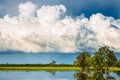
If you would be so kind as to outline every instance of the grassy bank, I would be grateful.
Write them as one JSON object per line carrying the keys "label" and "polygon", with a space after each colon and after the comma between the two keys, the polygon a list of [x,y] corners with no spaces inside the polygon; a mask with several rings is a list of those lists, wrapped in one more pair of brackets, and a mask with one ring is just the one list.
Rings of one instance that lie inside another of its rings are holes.
{"label": "grassy bank", "polygon": [[[30,71],[35,70],[81,70],[81,68],[77,67],[0,67],[0,70],[29,70],[27,71],[32,70]],[[109,70],[112,71],[120,71],[120,68],[114,67],[110,67]],[[88,68],[91,70],[93,70],[93,67]]]}
{"label": "grassy bank", "polygon": [[109,70],[112,71],[120,71],[120,68],[116,67],[110,67]]}
{"label": "grassy bank", "polygon": [[80,68],[78,67],[0,67],[0,70],[80,70]]}

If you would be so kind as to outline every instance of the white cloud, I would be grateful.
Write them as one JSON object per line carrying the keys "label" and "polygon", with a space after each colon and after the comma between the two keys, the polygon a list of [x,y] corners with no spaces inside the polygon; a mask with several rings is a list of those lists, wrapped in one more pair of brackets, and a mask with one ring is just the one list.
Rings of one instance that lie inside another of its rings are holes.
{"label": "white cloud", "polygon": [[66,12],[66,8],[62,5],[50,6],[42,6],[41,8],[37,9],[37,5],[36,5],[31,2],[26,2],[28,3],[23,3],[19,5],[19,10],[20,14],[17,15],[19,16],[10,17],[7,15],[0,19],[0,49],[3,50],[16,50],[28,52],[44,52],[53,51],[68,52],[83,51],[90,50],[88,51],[93,51],[97,49],[100,46],[106,45],[111,47],[112,48],[117,51],[120,51],[120,19],[116,20],[114,18],[105,16],[100,13],[94,14],[89,19],[83,16],[83,13],[81,16],[74,18],[72,18],[63,14]]}
{"label": "white cloud", "polygon": [[36,5],[31,2],[28,2],[23,4],[22,2],[18,7],[19,9],[19,14],[20,12],[19,16],[25,18],[29,18],[34,16],[34,13],[37,7]]}
{"label": "white cloud", "polygon": [[54,22],[59,19],[60,15],[65,13],[66,12],[66,8],[62,5],[59,5],[55,6],[43,6],[39,9],[37,11],[37,16],[40,21],[45,22]]}

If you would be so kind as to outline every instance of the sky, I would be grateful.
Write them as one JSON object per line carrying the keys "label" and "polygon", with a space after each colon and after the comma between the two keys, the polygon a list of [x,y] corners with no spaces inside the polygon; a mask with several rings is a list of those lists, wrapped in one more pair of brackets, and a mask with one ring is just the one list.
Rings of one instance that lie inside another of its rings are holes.
{"label": "sky", "polygon": [[[7,52],[0,52],[0,64],[7,64],[5,63],[14,64],[39,64],[39,63],[43,64],[47,64],[53,61],[53,60],[58,64],[63,64],[61,63],[68,64],[73,64],[76,59],[76,57],[80,54],[79,52],[75,53],[66,53],[60,52],[56,54],[56,52],[52,53],[54,52],[50,53],[46,52],[48,53],[42,53],[44,52],[37,54],[30,53],[32,54],[28,53],[30,54],[28,54],[21,52],[5,51]],[[120,53],[114,53],[116,56],[119,61],[120,59]],[[90,53],[91,56],[95,55],[93,54],[95,53]]]}
{"label": "sky", "polygon": [[92,52],[96,51],[99,47],[104,46],[108,46],[113,50],[116,52],[120,52],[120,4],[119,6],[120,1],[118,0],[0,0],[0,51],[5,51],[9,50],[14,51],[22,51],[28,53],[33,52],[31,53],[46,52],[77,52],[88,51]]}
{"label": "sky", "polygon": [[18,52],[11,52],[13,53],[7,52],[3,52],[5,53],[0,53],[0,64],[7,64],[5,63],[14,64],[37,64],[42,63],[43,64],[47,64],[53,61],[53,60],[58,64],[63,64],[61,63],[69,64],[73,64],[74,60],[75,60],[77,55],[79,55],[79,53],[73,54],[68,53],[68,54],[61,53],[57,53],[56,55],[56,53],[52,53],[51,55],[51,53],[47,53],[33,54],[29,54]]}
{"label": "sky", "polygon": [[11,15],[12,16],[18,15],[18,6],[20,3],[24,3],[30,1],[39,6],[37,7],[40,8],[41,6],[48,5],[60,5],[60,4],[64,5],[67,9],[67,13],[72,16],[78,16],[83,13],[84,15],[85,13],[86,17],[90,17],[93,14],[97,13],[101,13],[107,16],[111,16],[117,19],[120,18],[120,4],[119,6],[120,1],[118,0],[74,0],[76,1],[70,0],[66,0],[68,1],[62,0],[15,0],[17,1],[11,0],[0,0],[0,17],[2,17],[7,14]]}

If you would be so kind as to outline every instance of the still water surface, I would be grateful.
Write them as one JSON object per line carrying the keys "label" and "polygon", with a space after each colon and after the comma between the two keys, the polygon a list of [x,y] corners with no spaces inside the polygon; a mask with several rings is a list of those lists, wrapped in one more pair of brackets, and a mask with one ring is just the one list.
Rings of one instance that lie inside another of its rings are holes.
{"label": "still water surface", "polygon": [[[64,72],[58,71],[55,72],[51,71],[27,71],[29,72],[23,71],[7,71],[9,72],[5,71],[0,71],[0,80],[90,80],[85,78],[85,79],[78,78],[80,77],[78,76],[79,77],[75,77],[76,73],[78,75],[82,75],[78,73],[80,72],[72,71],[62,71]],[[120,73],[118,72],[110,72],[109,75],[115,79],[113,80],[120,80]],[[103,75],[104,79],[106,76],[107,75]]]}

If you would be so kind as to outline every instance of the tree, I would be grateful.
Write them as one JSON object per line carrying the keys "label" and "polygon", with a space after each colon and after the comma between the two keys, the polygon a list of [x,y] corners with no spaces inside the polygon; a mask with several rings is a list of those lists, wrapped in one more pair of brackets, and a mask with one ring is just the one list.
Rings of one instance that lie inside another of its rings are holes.
{"label": "tree", "polygon": [[97,73],[100,72],[102,72],[103,68],[104,63],[105,65],[104,61],[104,57],[101,53],[97,51],[96,53],[95,51],[95,54],[93,58],[94,58],[93,62],[94,61],[93,63],[95,68],[95,71],[97,71]]}
{"label": "tree", "polygon": [[50,63],[51,66],[54,66],[56,63],[53,59]]}
{"label": "tree", "polygon": [[116,67],[120,67],[120,60],[118,60],[115,65]]}
{"label": "tree", "polygon": [[98,51],[95,52],[95,57],[94,55],[95,61],[95,68],[101,70],[103,69],[103,65],[105,65],[105,66],[107,69],[106,69],[108,73],[108,68],[108,67],[112,66],[116,63],[117,59],[113,52],[113,51],[110,50],[108,46],[105,46],[100,48],[99,47]]}
{"label": "tree", "polygon": [[114,51],[107,53],[106,58],[106,63],[108,67],[112,67],[117,61],[117,59],[113,52]]}
{"label": "tree", "polygon": [[89,61],[88,61],[90,57],[90,56],[89,52],[82,52],[81,54],[77,56],[76,60],[74,61],[74,65],[77,66],[78,66],[82,67],[82,71],[86,70],[85,69],[85,67],[89,67]]}

